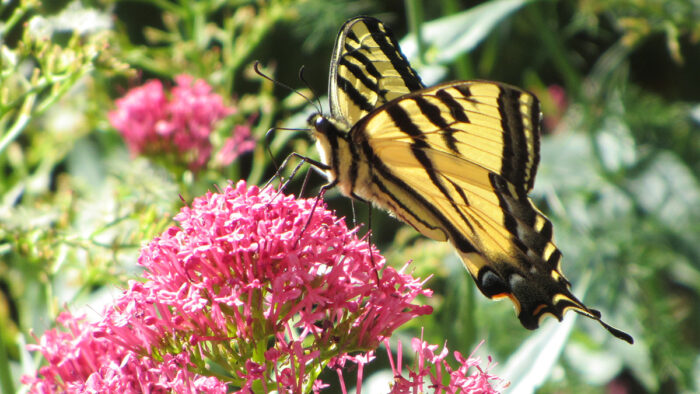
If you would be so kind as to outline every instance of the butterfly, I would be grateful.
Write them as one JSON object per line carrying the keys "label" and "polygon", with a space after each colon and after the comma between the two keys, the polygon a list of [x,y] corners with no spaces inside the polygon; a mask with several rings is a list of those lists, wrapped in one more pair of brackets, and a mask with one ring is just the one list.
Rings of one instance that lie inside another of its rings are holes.
{"label": "butterfly", "polygon": [[327,117],[317,112],[308,119],[322,161],[315,163],[330,181],[324,188],[338,187],[343,195],[373,204],[412,226],[423,235],[438,241],[447,241],[455,248],[479,289],[486,297],[494,299],[508,297],[514,304],[518,318],[524,327],[535,330],[545,316],[555,316],[559,321],[569,309],[596,320],[615,337],[633,344],[631,336],[603,322],[599,311],[587,307],[573,295],[561,269],[562,254],[553,242],[553,225],[533,204],[527,195],[533,188],[539,156],[541,114],[537,98],[529,92],[507,84],[487,81],[457,81],[426,87],[400,50],[397,42],[381,21],[366,15],[348,20],[341,29],[331,59],[329,85],[331,115]]}

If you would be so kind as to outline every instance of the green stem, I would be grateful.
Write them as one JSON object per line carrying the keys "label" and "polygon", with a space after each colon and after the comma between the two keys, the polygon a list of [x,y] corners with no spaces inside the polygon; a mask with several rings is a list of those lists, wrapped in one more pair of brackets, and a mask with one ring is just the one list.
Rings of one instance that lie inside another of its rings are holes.
{"label": "green stem", "polygon": [[228,81],[229,87],[228,91],[233,92],[234,88],[234,77],[235,73],[243,62],[247,61],[248,57],[252,51],[259,47],[260,43],[267,34],[278,21],[282,19],[288,9],[280,4],[273,6],[269,9],[268,18],[256,18],[257,24],[256,23],[244,39],[238,39],[238,45],[234,47],[234,52],[229,59],[229,76]]}
{"label": "green stem", "polygon": [[86,64],[80,71],[74,74],[67,76],[67,82],[61,85],[48,97],[44,100],[39,103],[35,112],[35,115],[40,115],[56,102],[60,98],[70,90],[80,78],[92,71],[94,69],[91,64]]}
{"label": "green stem", "polygon": [[[465,327],[466,337],[466,342],[470,347],[473,346],[476,341],[476,326],[475,309],[476,307],[474,294],[475,296],[476,287],[471,285],[471,283],[466,283],[465,295],[462,308],[466,312]],[[465,284],[463,280],[463,285]]]}
{"label": "green stem", "polygon": [[4,116],[9,113],[14,111],[16,108],[21,106],[21,103],[25,102],[28,96],[33,95],[35,96],[46,88],[58,82],[61,82],[70,77],[66,75],[57,76],[57,75],[38,77],[40,70],[35,67],[32,74],[31,82],[26,81],[22,81],[23,87],[27,87],[24,92],[10,102],[0,104],[0,116]]}
{"label": "green stem", "polygon": [[[265,156],[268,152],[266,148],[265,134],[271,126],[273,117],[272,114],[277,111],[272,110],[262,113],[257,129],[263,132],[256,132],[255,134],[258,139],[258,143],[253,153],[254,157],[252,162],[252,166],[250,174],[247,181],[252,184],[260,184],[264,175],[264,171],[268,167],[269,161]],[[270,149],[274,156],[278,153],[271,145]]]}
{"label": "green stem", "polygon": [[0,140],[0,154],[4,151],[7,146],[19,136],[32,118],[31,112],[37,97],[37,93],[33,93],[26,96],[24,102],[14,123],[5,135]]}
{"label": "green stem", "polygon": [[21,1],[19,6],[14,10],[12,14],[5,23],[1,24],[0,35],[0,41],[3,41],[9,31],[12,30],[17,23],[20,22],[27,12],[35,7],[39,3],[35,1]]}
{"label": "green stem", "polygon": [[[7,355],[7,350],[5,346],[5,339],[0,334],[0,392],[5,393],[16,393],[12,378],[12,374],[10,369],[9,362]],[[2,323],[2,327],[8,327],[8,323],[4,321]]]}
{"label": "green stem", "polygon": [[[453,62],[453,69],[457,78],[463,80],[473,78],[474,74],[474,67],[468,53],[465,53],[456,57]],[[457,0],[442,0],[442,12],[445,17],[459,12],[459,5]]]}
{"label": "green stem", "polygon": [[531,26],[539,26],[534,30],[538,35],[540,41],[549,53],[553,64],[558,71],[564,81],[565,89],[570,94],[574,96],[578,95],[582,82],[576,70],[569,61],[566,48],[562,44],[562,38],[557,34],[551,30],[541,14],[541,10],[537,7],[527,7],[525,11],[529,17]]}
{"label": "green stem", "polygon": [[419,64],[425,64],[425,45],[422,36],[421,27],[424,15],[421,0],[407,0],[405,1],[409,26],[409,30],[416,36],[416,40]]}

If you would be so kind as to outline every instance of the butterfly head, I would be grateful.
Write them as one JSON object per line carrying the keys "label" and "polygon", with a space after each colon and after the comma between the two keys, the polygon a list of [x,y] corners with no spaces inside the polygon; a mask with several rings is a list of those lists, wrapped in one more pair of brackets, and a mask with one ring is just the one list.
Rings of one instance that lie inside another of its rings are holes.
{"label": "butterfly head", "polygon": [[311,132],[316,142],[316,147],[320,155],[321,162],[330,168],[326,171],[326,175],[331,181],[336,179],[338,174],[338,168],[349,160],[344,153],[348,151],[348,144],[347,129],[342,122],[337,121],[329,117],[326,117],[319,113],[315,113],[309,117],[307,121]]}
{"label": "butterfly head", "polygon": [[346,138],[348,128],[350,127],[341,121],[323,115],[319,113],[315,113],[310,116],[307,121],[315,138],[320,138],[324,137],[328,139]]}

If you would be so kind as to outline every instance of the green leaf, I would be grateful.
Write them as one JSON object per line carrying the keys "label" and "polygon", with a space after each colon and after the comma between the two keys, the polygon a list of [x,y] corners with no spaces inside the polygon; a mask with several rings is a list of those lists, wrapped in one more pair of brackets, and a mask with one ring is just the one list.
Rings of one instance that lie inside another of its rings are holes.
{"label": "green leaf", "polygon": [[414,34],[410,34],[400,41],[401,50],[417,69],[426,85],[431,85],[439,81],[446,72],[446,65],[454,61],[459,55],[471,51],[488,36],[499,23],[526,4],[532,2],[531,0],[496,0],[474,7],[463,12],[445,17],[421,25],[421,33],[423,42],[430,48],[425,57],[427,62],[430,66],[419,64],[418,44]]}
{"label": "green leaf", "polygon": [[554,319],[550,319],[539,328],[511,355],[502,368],[494,368],[494,374],[510,381],[509,391],[515,393],[532,393],[546,381],[557,362],[577,319],[577,315],[573,314],[560,323]]}

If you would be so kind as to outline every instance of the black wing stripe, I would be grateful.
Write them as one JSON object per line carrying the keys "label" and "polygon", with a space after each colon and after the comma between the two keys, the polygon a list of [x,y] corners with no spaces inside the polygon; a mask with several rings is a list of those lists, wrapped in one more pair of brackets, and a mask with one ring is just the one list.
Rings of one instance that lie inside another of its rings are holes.
{"label": "black wing stripe", "polygon": [[537,238],[532,247],[533,251],[539,255],[543,255],[545,248],[550,241],[552,241],[553,235],[553,227],[551,222],[543,216],[541,214],[540,216],[544,221],[543,228],[537,234]]}
{"label": "black wing stripe", "polygon": [[424,87],[420,79],[410,66],[409,62],[399,50],[400,47],[387,27],[386,31],[377,19],[368,19],[365,21],[374,40],[378,45],[380,49],[391,63],[393,67],[399,74],[402,78],[406,87],[411,91],[415,91]]}
{"label": "black wing stripe", "polygon": [[464,110],[462,105],[457,102],[445,89],[439,89],[436,93],[436,97],[442,101],[450,110],[451,115],[456,121],[464,123],[471,123],[467,114]]}
{"label": "black wing stripe", "polygon": [[365,112],[370,112],[374,110],[374,105],[370,103],[367,97],[361,94],[358,90],[354,88],[348,80],[338,75],[337,80],[337,84],[338,88],[344,92],[347,96],[350,101]]}
{"label": "black wing stripe", "polygon": [[364,73],[361,67],[347,60],[347,56],[345,56],[339,60],[339,66],[345,67],[352,75],[354,77],[360,81],[366,88],[375,92],[379,90],[379,87],[376,82],[378,80],[369,78],[366,73]]}
{"label": "black wing stripe", "polygon": [[[510,150],[512,154],[508,167],[511,172],[504,172],[504,176],[517,186],[520,197],[524,197],[533,187],[537,167],[539,163],[539,153],[540,115],[539,102],[532,96],[533,100],[528,107],[525,114],[520,108],[522,95],[530,94],[508,87],[502,89],[499,98],[504,130],[511,138]],[[531,128],[526,128],[524,122],[526,118]],[[528,137],[533,145],[528,149]],[[504,155],[503,159],[504,165],[508,157]]]}
{"label": "black wing stripe", "polygon": [[[348,56],[353,58],[363,66],[366,70],[368,74],[375,78],[376,82],[384,78],[381,73],[377,69],[372,61],[363,53],[362,49],[366,50],[368,49],[364,47],[354,48],[346,45],[346,52],[343,56],[343,58]],[[374,90],[378,92],[378,87]]]}
{"label": "black wing stripe", "polygon": [[460,153],[456,145],[457,141],[454,137],[455,129],[451,127],[449,123],[443,118],[442,113],[439,107],[429,102],[425,99],[419,96],[415,96],[415,101],[423,115],[425,115],[437,128],[441,130],[446,145],[453,153],[458,154]]}
{"label": "black wing stripe", "polygon": [[[415,222],[419,223],[427,228],[435,229],[430,224],[419,216],[414,212],[390,191],[386,185],[378,176],[373,174],[372,179],[373,184],[384,194],[389,197],[387,201],[400,207],[393,212],[405,212],[413,218],[412,222],[407,220],[408,223]],[[416,196],[408,186],[382,165],[378,158],[374,157],[371,163],[373,169],[387,181],[407,192]],[[428,203],[421,198],[420,204],[422,205],[432,212],[432,206],[426,205]],[[365,147],[371,149],[367,144]]]}
{"label": "black wing stripe", "polygon": [[548,259],[547,261],[547,265],[550,269],[555,270],[556,270],[560,267],[558,267],[559,261],[560,261],[562,256],[561,252],[557,249],[556,249]]}
{"label": "black wing stripe", "polygon": [[513,237],[511,238],[516,245],[526,253],[528,248],[519,240],[518,233],[518,223],[514,216],[509,213],[513,210],[512,209],[506,197],[511,195],[508,189],[507,184],[503,177],[493,173],[489,173],[489,179],[491,184],[495,191],[499,201],[499,204],[504,213],[504,226]]}
{"label": "black wing stripe", "polygon": [[470,87],[466,84],[462,84],[460,85],[455,85],[454,88],[462,94],[463,98],[467,99],[468,100],[472,100],[472,96]]}
{"label": "black wing stripe", "polygon": [[510,118],[513,110],[509,105],[512,103],[504,97],[505,90],[502,87],[498,97],[499,111],[501,119],[501,126],[503,131],[503,145],[501,169],[501,174],[512,183],[518,185],[523,183],[521,182],[515,182],[516,177],[513,176],[515,169],[513,163],[522,158],[516,150],[518,146],[516,141],[514,141],[516,133],[512,132],[515,126],[511,124],[511,120]]}
{"label": "black wing stripe", "polygon": [[543,227],[540,231],[539,233],[544,239],[551,240],[553,236],[553,226],[551,222],[543,216],[542,217],[545,221],[545,223]]}
{"label": "black wing stripe", "polygon": [[[458,193],[462,200],[465,205],[466,206],[470,206],[470,204],[466,195],[463,189],[458,185],[454,182],[448,178],[446,178],[451,184],[452,185],[454,190]],[[465,222],[470,229],[474,234],[476,232],[474,228],[471,223],[469,221]]]}
{"label": "black wing stripe", "polygon": [[[409,195],[420,205],[440,222],[441,227],[454,242],[454,246],[461,252],[466,253],[480,253],[452,224],[447,218],[421,195],[403,181],[393,174],[374,153],[366,140],[363,144],[363,149],[371,162],[373,171],[380,175],[389,182],[400,188]],[[398,209],[394,212],[399,212],[404,211],[412,216],[414,222],[420,223],[427,228],[435,228],[411,210],[387,188],[385,184],[375,175],[372,180],[382,193],[386,194],[391,202],[395,203],[402,209]],[[413,221],[406,221],[410,223]]]}
{"label": "black wing stripe", "polygon": [[[439,178],[432,162],[425,152],[429,147],[426,141],[421,138],[422,134],[421,130],[411,121],[410,117],[400,105],[393,105],[386,108],[387,112],[396,126],[405,133],[413,137],[412,150],[414,156],[423,167],[434,185],[443,195],[445,199],[449,202],[453,209],[466,225],[473,229],[470,222],[464,215],[450,195],[443,183]],[[456,241],[464,238],[460,231],[454,227],[444,215],[438,211],[435,216],[439,218],[449,230],[452,235],[452,239]],[[425,204],[431,206],[433,210],[437,211],[432,204]],[[469,246],[473,248],[470,242]]]}
{"label": "black wing stripe", "polygon": [[345,38],[345,44],[346,50],[349,46],[349,45],[348,41],[352,41],[358,45],[360,44],[360,40],[354,32],[351,29],[347,31]]}

